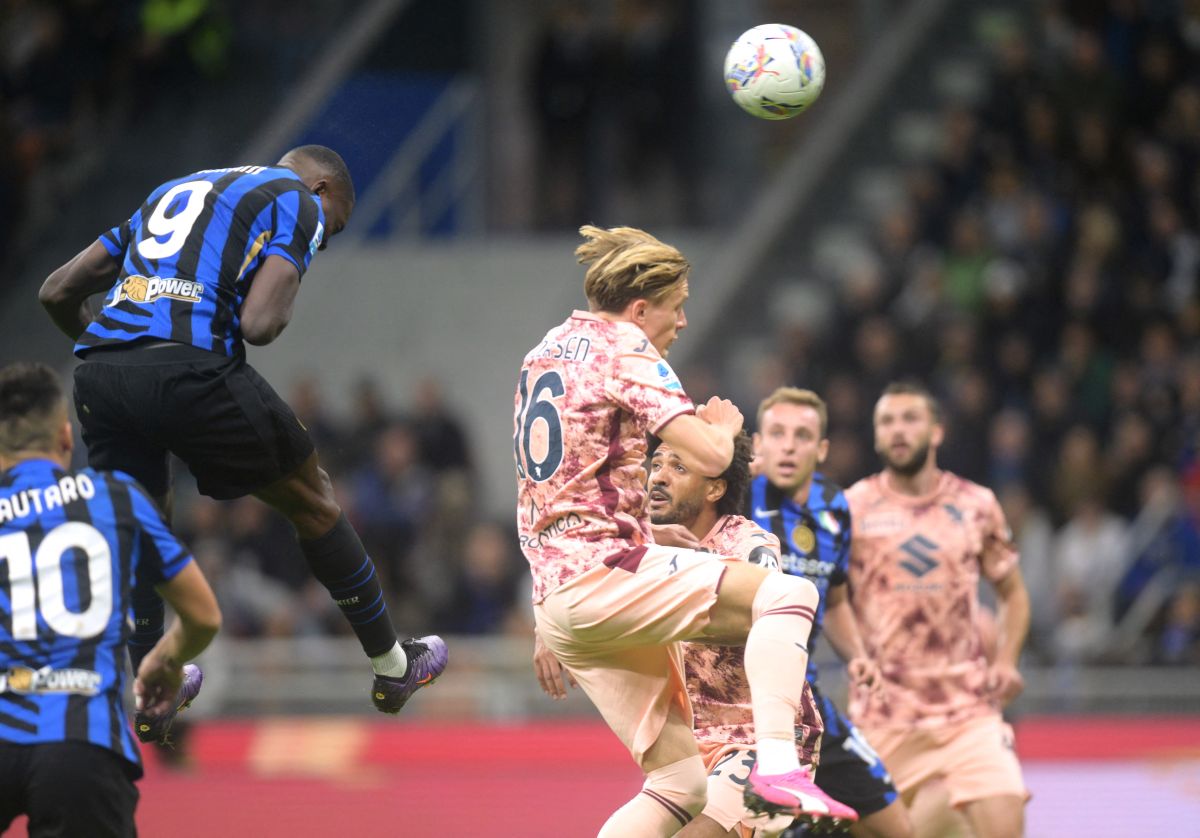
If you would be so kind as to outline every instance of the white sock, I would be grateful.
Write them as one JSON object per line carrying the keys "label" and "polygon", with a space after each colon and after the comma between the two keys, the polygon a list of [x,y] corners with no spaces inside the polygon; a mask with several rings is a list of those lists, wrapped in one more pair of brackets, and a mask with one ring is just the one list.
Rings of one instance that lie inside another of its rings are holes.
{"label": "white sock", "polygon": [[401,678],[405,676],[408,670],[408,664],[407,657],[398,641],[388,652],[371,658],[372,668],[376,674],[392,677]]}
{"label": "white sock", "polygon": [[755,746],[758,770],[759,774],[766,775],[784,774],[800,768],[796,745],[795,741],[770,738],[764,738],[757,741]]}

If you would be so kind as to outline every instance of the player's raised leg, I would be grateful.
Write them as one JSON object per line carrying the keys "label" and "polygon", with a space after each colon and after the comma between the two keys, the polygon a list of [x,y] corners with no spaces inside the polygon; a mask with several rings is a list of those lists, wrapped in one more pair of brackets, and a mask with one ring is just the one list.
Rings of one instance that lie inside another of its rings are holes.
{"label": "player's raised leg", "polygon": [[257,497],[283,514],[296,528],[303,553],[313,574],[328,590],[355,633],[375,672],[372,695],[376,708],[387,713],[397,713],[417,690],[432,683],[444,670],[448,659],[447,647],[440,637],[431,635],[399,642],[388,611],[376,569],[355,531],[336,502],[328,475],[318,464],[317,456],[314,452],[300,467],[286,477],[254,493]]}
{"label": "player's raised leg", "polygon": [[720,640],[745,636],[744,666],[751,693],[756,740],[757,761],[746,786],[746,806],[753,811],[819,820],[856,821],[856,812],[830,798],[813,783],[810,773],[800,765],[795,742],[794,723],[800,704],[808,660],[807,644],[818,599],[816,587],[808,579],[772,573],[753,564],[726,562],[726,570],[705,636]]}

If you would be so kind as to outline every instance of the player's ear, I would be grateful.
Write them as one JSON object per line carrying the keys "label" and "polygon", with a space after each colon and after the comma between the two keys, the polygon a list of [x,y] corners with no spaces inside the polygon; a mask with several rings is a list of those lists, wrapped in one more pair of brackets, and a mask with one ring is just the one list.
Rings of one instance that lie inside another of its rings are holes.
{"label": "player's ear", "polygon": [[715,478],[709,480],[705,498],[707,502],[715,504],[723,497],[727,489],[727,482],[721,478]]}
{"label": "player's ear", "polygon": [[827,457],[829,449],[829,438],[822,438],[818,444],[817,453],[817,464],[823,464]]}
{"label": "player's ear", "polygon": [[939,422],[934,424],[931,435],[931,445],[934,447],[940,447],[944,440],[944,426]]}
{"label": "player's ear", "polygon": [[648,301],[644,299],[635,299],[630,305],[629,310],[631,319],[640,326],[645,324],[646,317],[646,312],[648,305]]}
{"label": "player's ear", "polygon": [[72,426],[69,419],[63,421],[59,427],[57,440],[60,451],[69,459],[74,447],[74,436]]}

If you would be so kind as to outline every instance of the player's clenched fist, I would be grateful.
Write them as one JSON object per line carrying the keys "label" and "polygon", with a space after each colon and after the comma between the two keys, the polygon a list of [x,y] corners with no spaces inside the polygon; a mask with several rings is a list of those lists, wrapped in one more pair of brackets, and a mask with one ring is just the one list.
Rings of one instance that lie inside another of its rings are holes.
{"label": "player's clenched fist", "polygon": [[713,396],[703,405],[697,408],[696,415],[709,424],[727,428],[731,436],[735,436],[742,430],[744,418],[739,408],[729,400]]}

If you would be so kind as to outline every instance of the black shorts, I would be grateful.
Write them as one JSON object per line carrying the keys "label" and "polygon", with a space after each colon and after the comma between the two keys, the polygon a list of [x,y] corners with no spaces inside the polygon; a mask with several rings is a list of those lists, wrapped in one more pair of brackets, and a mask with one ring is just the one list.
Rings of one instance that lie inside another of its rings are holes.
{"label": "black shorts", "polygon": [[106,838],[124,838],[137,835],[134,815],[139,795],[133,780],[141,774],[136,766],[105,748],[79,740],[28,745],[0,742],[0,833],[4,833],[17,816],[24,814],[29,818],[28,836],[94,836]]}
{"label": "black shorts", "polygon": [[814,779],[817,786],[834,799],[853,807],[862,818],[885,808],[897,799],[897,791],[882,761],[851,722],[837,709],[833,702],[819,692],[815,686],[811,685],[826,728],[821,741],[818,768]]}
{"label": "black shorts", "polygon": [[165,494],[170,484],[168,452],[178,456],[191,470],[202,493],[221,500],[249,495],[290,474],[315,451],[307,429],[265,380],[240,357],[227,357],[181,343],[155,346],[92,350],[75,371],[74,399],[91,468],[124,471],[134,476],[155,498]]}

